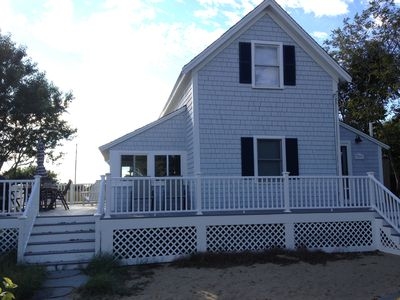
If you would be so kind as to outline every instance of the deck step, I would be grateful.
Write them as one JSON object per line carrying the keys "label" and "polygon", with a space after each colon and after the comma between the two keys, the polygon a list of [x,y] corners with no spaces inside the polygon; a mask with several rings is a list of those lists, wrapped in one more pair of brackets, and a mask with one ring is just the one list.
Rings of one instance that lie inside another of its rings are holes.
{"label": "deck step", "polygon": [[94,249],[88,250],[80,250],[77,249],[73,250],[62,251],[64,250],[56,251],[47,251],[39,252],[25,253],[25,261],[28,263],[56,263],[72,261],[83,261],[81,260],[87,261],[91,259],[94,255]]}
{"label": "deck step", "polygon": [[43,265],[49,270],[59,270],[80,268],[88,264],[95,254],[95,224],[93,216],[39,216],[36,220],[30,236],[24,256],[25,262],[31,264],[39,264]]}
{"label": "deck step", "polygon": [[63,240],[50,241],[46,242],[30,242],[27,246],[26,253],[36,252],[55,251],[61,248],[67,250],[73,250],[76,248],[83,250],[91,250],[95,248],[95,239],[72,239],[67,241]]}

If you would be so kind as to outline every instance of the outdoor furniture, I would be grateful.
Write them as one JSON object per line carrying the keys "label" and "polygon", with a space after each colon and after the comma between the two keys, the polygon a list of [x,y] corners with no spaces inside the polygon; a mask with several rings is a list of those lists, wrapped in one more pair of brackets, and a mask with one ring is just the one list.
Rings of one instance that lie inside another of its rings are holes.
{"label": "outdoor furniture", "polygon": [[81,192],[81,194],[83,198],[84,199],[82,203],[83,205],[91,203],[90,204],[92,205],[97,203],[98,201],[99,192],[100,188],[100,180],[98,180],[91,186],[89,191],[85,191]]}
{"label": "outdoor furniture", "polygon": [[46,185],[42,186],[40,194],[40,205],[41,209],[47,210],[50,209],[55,209],[57,200],[60,200],[65,210],[69,209],[68,203],[66,201],[65,197],[72,183],[71,179],[69,181],[65,187],[62,191],[58,190],[56,186],[54,185]]}

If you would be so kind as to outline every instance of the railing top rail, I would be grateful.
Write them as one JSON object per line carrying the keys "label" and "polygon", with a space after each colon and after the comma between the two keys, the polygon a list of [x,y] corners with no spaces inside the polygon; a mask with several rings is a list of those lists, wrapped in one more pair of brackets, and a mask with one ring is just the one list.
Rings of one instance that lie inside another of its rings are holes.
{"label": "railing top rail", "polygon": [[[204,175],[199,176],[181,176],[159,177],[113,177],[110,179],[115,180],[127,181],[138,180],[165,180],[170,179],[174,180],[185,179],[195,179],[199,177],[206,179],[281,179],[285,176],[226,176]],[[355,179],[366,179],[370,177],[366,176],[357,176],[353,175],[349,176],[325,175],[307,175],[305,176],[289,176],[289,179],[340,179],[344,178]]]}
{"label": "railing top rail", "polygon": [[391,197],[395,200],[395,201],[400,203],[400,201],[399,197],[392,192],[378,180],[374,177],[371,177],[371,178],[374,182],[376,184],[381,188]]}

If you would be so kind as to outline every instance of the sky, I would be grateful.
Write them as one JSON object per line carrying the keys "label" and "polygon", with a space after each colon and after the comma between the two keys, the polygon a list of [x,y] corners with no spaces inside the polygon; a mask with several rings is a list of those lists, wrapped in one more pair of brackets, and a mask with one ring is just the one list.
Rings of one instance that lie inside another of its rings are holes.
{"label": "sky", "polygon": [[[15,44],[26,46],[28,55],[36,63],[41,71],[45,71],[48,79],[65,92],[72,91],[75,97],[64,118],[79,131],[73,140],[65,143],[61,150],[66,153],[64,159],[56,164],[45,163],[46,169],[55,171],[62,182],[76,178],[76,183],[92,183],[110,170],[98,148],[157,119],[168,98],[182,67],[260,3],[262,0],[0,0],[0,29],[2,34],[10,33]],[[360,12],[367,6],[367,0],[276,0],[320,45],[329,36],[332,30],[341,26],[345,17],[353,17],[356,12]]]}

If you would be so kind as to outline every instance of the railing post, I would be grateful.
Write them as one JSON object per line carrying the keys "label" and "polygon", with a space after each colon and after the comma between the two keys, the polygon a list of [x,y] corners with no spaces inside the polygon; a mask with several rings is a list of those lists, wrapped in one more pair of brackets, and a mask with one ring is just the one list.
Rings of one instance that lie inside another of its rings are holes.
{"label": "railing post", "polygon": [[374,178],[374,172],[367,172],[367,173],[369,180],[369,189],[370,203],[371,209],[375,209],[376,207],[375,187]]}
{"label": "railing post", "polygon": [[201,174],[196,174],[195,186],[196,202],[196,207],[197,215],[202,215],[202,202],[201,195],[202,185]]}
{"label": "railing post", "polygon": [[284,196],[283,194],[284,200],[284,212],[291,212],[290,207],[289,187],[289,172],[284,172],[282,173],[283,177],[283,190]]}
{"label": "railing post", "polygon": [[112,188],[111,183],[112,185],[111,174],[109,173],[107,173],[105,177],[105,196],[106,194],[105,201],[106,208],[105,213],[105,218],[110,218],[111,212],[111,196]]}

